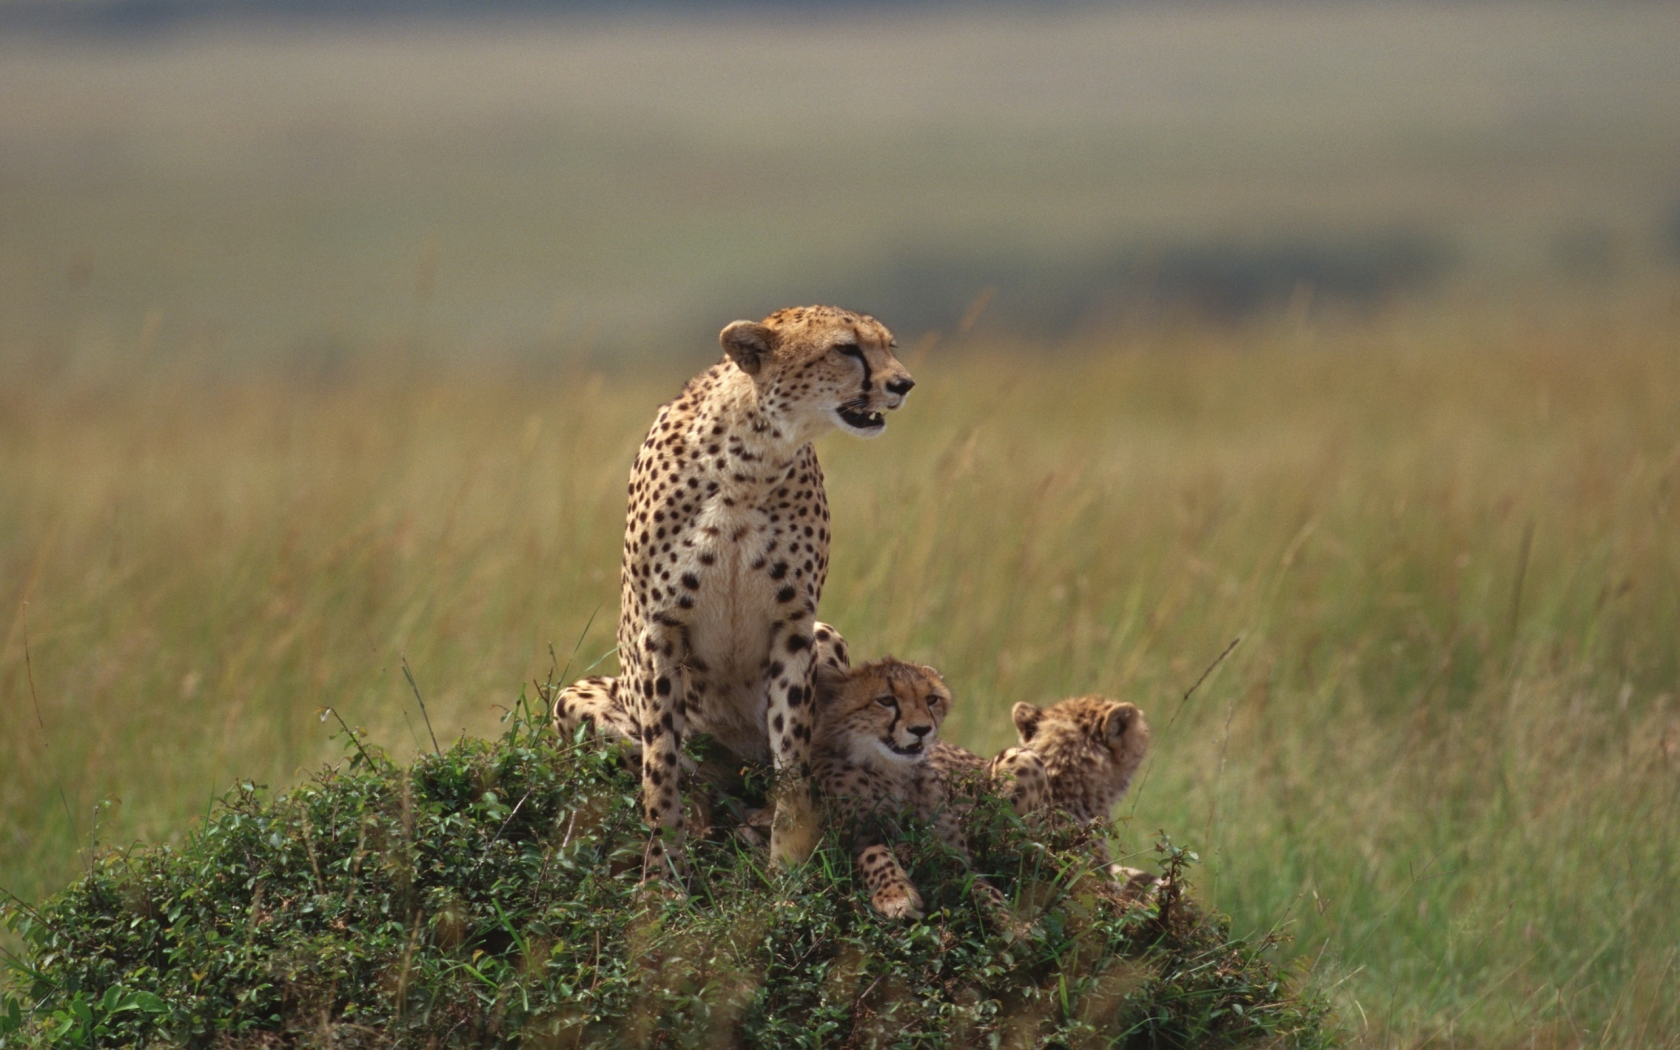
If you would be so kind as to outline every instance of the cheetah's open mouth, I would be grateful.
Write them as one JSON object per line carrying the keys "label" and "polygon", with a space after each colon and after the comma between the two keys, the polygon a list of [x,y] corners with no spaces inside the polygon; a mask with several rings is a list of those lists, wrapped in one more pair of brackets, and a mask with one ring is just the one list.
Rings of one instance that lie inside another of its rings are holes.
{"label": "cheetah's open mouth", "polygon": [[843,421],[854,429],[863,430],[877,430],[884,427],[885,422],[883,414],[879,412],[866,412],[842,406],[836,410]]}
{"label": "cheetah's open mouth", "polygon": [[885,741],[890,750],[899,755],[910,756],[920,755],[923,750],[923,743],[919,741],[905,746],[900,746],[890,741]]}

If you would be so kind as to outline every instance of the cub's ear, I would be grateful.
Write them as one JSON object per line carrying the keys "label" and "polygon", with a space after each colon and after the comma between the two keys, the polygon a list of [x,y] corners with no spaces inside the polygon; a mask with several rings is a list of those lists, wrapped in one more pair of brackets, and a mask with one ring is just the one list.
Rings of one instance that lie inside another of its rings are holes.
{"label": "cub's ear", "polygon": [[727,325],[721,332],[719,338],[721,346],[729,357],[748,375],[756,375],[774,351],[776,344],[776,332],[764,325],[756,322],[741,320]]}
{"label": "cub's ear", "polygon": [[1107,713],[1105,721],[1105,735],[1109,741],[1119,741],[1135,723],[1140,713],[1138,708],[1129,703],[1117,703],[1112,706]]}
{"label": "cub's ear", "polygon": [[1018,732],[1021,745],[1028,745],[1036,732],[1044,713],[1039,708],[1024,702],[1017,702],[1012,709],[1012,720]]}
{"label": "cub's ear", "polygon": [[947,715],[954,701],[954,696],[943,676],[937,669],[929,665],[918,665],[921,671],[927,674],[938,687],[939,692],[934,695],[939,695],[944,697],[945,714],[939,715],[941,719]]}

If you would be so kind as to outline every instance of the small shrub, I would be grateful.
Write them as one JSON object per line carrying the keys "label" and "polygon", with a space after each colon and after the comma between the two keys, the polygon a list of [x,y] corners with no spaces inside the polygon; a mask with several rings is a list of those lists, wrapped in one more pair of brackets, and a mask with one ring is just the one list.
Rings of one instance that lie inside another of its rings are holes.
{"label": "small shrub", "polygon": [[1266,961],[1263,944],[1231,938],[1226,920],[1203,914],[1185,893],[1189,851],[1161,843],[1164,890],[1147,905],[1127,902],[1085,868],[1081,829],[1053,829],[1032,838],[996,799],[983,799],[973,822],[976,867],[1015,899],[1020,929],[1009,930],[975,906],[962,867],[929,835],[907,828],[905,857],[931,911],[927,921],[897,925],[874,917],[841,844],[825,839],[811,863],[785,875],[767,871],[762,855],[720,834],[693,845],[694,894],[665,896],[638,887],[644,832],[633,800],[637,778],[615,750],[546,736],[523,701],[500,741],[467,739],[404,770],[352,732],[349,761],[276,798],[242,782],[180,848],[141,846],[99,854],[86,877],[36,908],[13,902],[4,915],[25,946],[0,1007],[0,1047],[89,1046],[849,1046],[1216,1046],[1328,1044],[1324,1004]]}

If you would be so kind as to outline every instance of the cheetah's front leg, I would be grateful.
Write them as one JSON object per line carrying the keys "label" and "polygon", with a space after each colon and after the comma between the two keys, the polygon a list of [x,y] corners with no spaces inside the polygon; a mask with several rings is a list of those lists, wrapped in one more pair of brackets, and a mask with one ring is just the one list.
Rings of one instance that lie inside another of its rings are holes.
{"label": "cheetah's front leg", "polygon": [[817,814],[812,804],[810,758],[814,709],[812,690],[815,667],[813,658],[814,612],[809,611],[789,624],[787,632],[772,648],[767,715],[772,758],[779,775],[771,834],[771,861],[782,870],[804,862],[814,850],[819,831]]}
{"label": "cheetah's front leg", "polygon": [[681,670],[681,624],[662,616],[644,630],[639,651],[622,683],[636,692],[642,737],[642,796],[645,818],[653,832],[644,855],[644,880],[671,875],[685,877],[687,869],[679,786],[679,763],[682,727],[680,716],[683,681]]}

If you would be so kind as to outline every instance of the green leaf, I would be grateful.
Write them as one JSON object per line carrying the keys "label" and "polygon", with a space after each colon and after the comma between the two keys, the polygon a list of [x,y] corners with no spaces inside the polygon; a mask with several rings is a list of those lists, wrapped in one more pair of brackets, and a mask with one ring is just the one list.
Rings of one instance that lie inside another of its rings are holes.
{"label": "green leaf", "polygon": [[168,1005],[156,994],[146,991],[133,992],[132,1000],[135,1006],[145,1013],[152,1014],[162,1014],[170,1012]]}
{"label": "green leaf", "polygon": [[21,1002],[14,996],[6,993],[0,1000],[0,1035],[12,1033],[21,1029],[23,1023]]}

